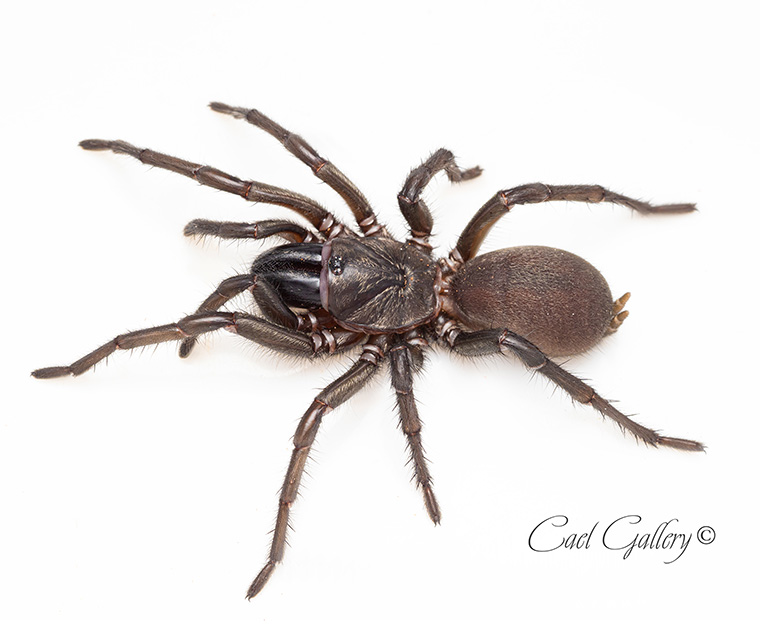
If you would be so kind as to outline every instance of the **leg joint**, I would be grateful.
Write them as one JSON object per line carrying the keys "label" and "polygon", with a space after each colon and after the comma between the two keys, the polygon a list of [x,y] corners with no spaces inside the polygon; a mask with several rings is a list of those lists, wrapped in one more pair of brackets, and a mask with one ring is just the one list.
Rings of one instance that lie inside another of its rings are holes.
{"label": "leg joint", "polygon": [[506,329],[499,335],[498,342],[499,347],[502,351],[507,350],[514,352],[529,369],[538,371],[545,367],[548,362],[548,358],[534,345],[525,339]]}
{"label": "leg joint", "polygon": [[363,345],[363,352],[359,359],[368,362],[374,366],[378,366],[381,360],[384,358],[385,354],[382,348],[376,345],[369,343]]}

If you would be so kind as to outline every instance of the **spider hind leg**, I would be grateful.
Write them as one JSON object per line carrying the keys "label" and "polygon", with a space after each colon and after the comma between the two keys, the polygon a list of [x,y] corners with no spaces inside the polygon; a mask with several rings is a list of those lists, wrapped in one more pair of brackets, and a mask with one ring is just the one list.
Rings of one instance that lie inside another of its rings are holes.
{"label": "spider hind leg", "polygon": [[542,375],[567,392],[573,400],[592,407],[604,416],[613,420],[623,431],[627,431],[646,444],[657,447],[662,446],[688,451],[705,451],[704,445],[696,441],[678,438],[663,436],[656,431],[640,425],[617,409],[585,382],[578,378],[550,359],[530,341],[506,329],[493,329],[465,333],[456,328],[450,328],[444,336],[446,341],[456,353],[467,356],[476,356],[510,352],[516,355],[526,367]]}

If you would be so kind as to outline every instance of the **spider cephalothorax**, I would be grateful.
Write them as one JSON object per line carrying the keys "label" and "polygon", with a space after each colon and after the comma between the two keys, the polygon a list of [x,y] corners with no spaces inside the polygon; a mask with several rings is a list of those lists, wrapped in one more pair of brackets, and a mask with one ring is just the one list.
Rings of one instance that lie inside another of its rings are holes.
{"label": "spider cephalothorax", "polygon": [[[128,154],[147,164],[180,173],[208,186],[239,195],[248,200],[286,207],[302,215],[309,227],[281,219],[249,223],[194,220],[185,227],[185,234],[235,239],[260,239],[276,236],[287,242],[260,254],[248,273],[225,279],[194,313],[171,324],[122,334],[68,366],[43,368],[32,372],[37,379],[79,375],[119,349],[129,349],[179,339],[181,357],[188,356],[198,335],[224,328],[258,344],[288,355],[312,358],[362,348],[355,362],[346,372],[317,395],[302,418],[293,439],[294,448],[281,493],[269,559],[247,591],[250,599],[265,585],[284,552],[290,509],[296,498],[305,464],[323,416],[358,392],[385,362],[389,365],[402,428],[408,440],[416,480],[431,518],[437,524],[441,518],[420,440],[421,425],[413,393],[412,378],[423,362],[422,349],[438,344],[466,357],[509,353],[568,392],[573,399],[588,404],[649,445],[696,451],[704,449],[699,442],[661,435],[632,421],[587,385],[548,357],[585,352],[618,328],[629,312],[623,310],[628,294],[614,301],[605,279],[591,264],[569,252],[541,246],[517,247],[476,255],[491,226],[515,205],[557,200],[618,203],[643,213],[692,212],[693,204],[653,206],[594,185],[560,186],[529,184],[498,192],[474,216],[447,257],[435,260],[428,240],[434,223],[421,193],[435,175],[443,170],[452,182],[478,177],[480,168],[460,170],[451,152],[442,148],[409,174],[397,200],[412,233],[406,242],[397,242],[377,220],[365,196],[336,168],[305,142],[257,111],[211,103],[212,109],[247,121],[271,134],[344,198],[358,223],[359,234],[340,223],[318,203],[300,194],[257,182],[240,180],[221,171],[118,141],[88,140],[81,142],[82,148]],[[229,299],[250,290],[258,314],[220,311]]]}

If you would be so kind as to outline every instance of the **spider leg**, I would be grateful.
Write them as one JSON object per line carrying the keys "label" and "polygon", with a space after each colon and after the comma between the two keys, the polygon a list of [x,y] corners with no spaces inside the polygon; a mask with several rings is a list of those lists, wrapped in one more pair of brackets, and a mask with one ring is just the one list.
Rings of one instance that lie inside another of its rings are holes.
{"label": "spider leg", "polygon": [[458,182],[471,179],[480,175],[482,171],[480,167],[475,167],[465,170],[460,169],[455,160],[453,153],[445,148],[441,148],[433,153],[426,161],[411,171],[398,195],[399,207],[411,230],[412,240],[426,248],[432,249],[427,241],[433,229],[433,220],[428,207],[422,197],[422,192],[436,174],[444,170],[450,182]]}
{"label": "spider leg", "polygon": [[223,191],[239,195],[248,201],[268,203],[288,208],[302,215],[317,229],[331,228],[334,223],[332,215],[320,205],[306,196],[273,186],[253,181],[245,181],[212,167],[194,163],[148,149],[141,149],[121,140],[88,139],[80,142],[80,146],[87,150],[110,150],[118,154],[127,154],[148,165],[165,169],[194,179],[201,184]]}
{"label": "spider leg", "polygon": [[68,366],[41,368],[32,372],[33,377],[43,379],[82,374],[118,350],[131,349],[196,336],[223,328],[268,348],[289,355],[309,358],[324,353],[330,353],[355,346],[365,335],[357,333],[339,330],[331,332],[307,334],[274,324],[258,317],[238,312],[209,312],[188,316],[176,322],[156,327],[121,334]]}
{"label": "spider leg", "polygon": [[526,339],[506,329],[493,329],[465,333],[454,327],[443,337],[455,352],[467,356],[477,356],[508,352],[515,354],[528,368],[541,374],[566,391],[572,398],[580,403],[589,405],[614,421],[624,430],[628,431],[648,445],[669,447],[689,451],[704,451],[704,446],[699,442],[685,439],[662,436],[658,433],[635,422],[619,411],[587,384],[551,360],[534,345]]}
{"label": "spider leg", "polygon": [[295,223],[284,220],[269,220],[251,223],[229,222],[221,222],[202,219],[195,219],[187,224],[183,231],[185,236],[213,236],[225,239],[238,240],[251,239],[258,240],[274,236],[278,236],[292,243],[314,242],[318,241],[317,237],[310,231]]}
{"label": "spider leg", "polygon": [[[229,300],[245,291],[250,290],[257,305],[266,319],[275,324],[292,330],[307,331],[312,331],[312,338],[323,338],[330,349],[335,345],[329,341],[333,332],[322,328],[318,319],[310,311],[306,315],[294,313],[285,303],[271,284],[264,279],[251,274],[245,274],[232,277],[223,281],[212,294],[208,296],[198,308],[195,314],[217,311],[223,307]],[[197,340],[197,336],[189,336],[180,343],[179,356],[185,358],[189,356]]]}
{"label": "spider leg", "polygon": [[299,487],[308,455],[324,415],[345,402],[365,386],[377,370],[387,348],[387,336],[374,336],[365,347],[362,356],[342,375],[319,393],[303,416],[298,426],[293,439],[294,447],[280,495],[277,517],[269,557],[266,563],[249,587],[246,597],[250,599],[257,595],[268,581],[277,564],[282,561],[286,540],[290,510],[297,497]]}
{"label": "spider leg", "polygon": [[[311,232],[299,225],[285,220],[268,220],[254,223],[220,222],[196,218],[185,226],[184,231],[185,236],[216,236],[220,238],[237,240],[248,239],[260,240],[273,236],[278,236],[292,243],[319,242]],[[241,275],[225,280],[199,307],[195,312],[217,311],[230,299],[248,289],[252,290],[255,299],[266,317],[277,324],[296,329],[301,324],[298,317],[286,306],[270,285],[252,275]],[[184,358],[189,355],[197,339],[196,336],[184,339],[180,346],[179,355]]]}
{"label": "spider leg", "polygon": [[422,426],[419,416],[413,391],[413,363],[409,345],[399,339],[389,351],[392,385],[396,393],[396,397],[402,429],[406,437],[414,469],[415,480],[423,494],[426,508],[429,515],[434,524],[439,524],[441,517],[440,509],[432,488],[432,479],[430,475],[421,441],[421,432]]}
{"label": "spider leg", "polygon": [[[254,288],[257,283],[256,277],[251,274],[245,274],[232,277],[224,280],[219,285],[201,304],[198,308],[195,313],[198,314],[209,312],[215,312],[222,308],[228,301],[248,289]],[[190,354],[197,340],[197,334],[183,338],[179,348],[179,357],[186,358]]]}
{"label": "spider leg", "polygon": [[685,203],[661,205],[655,206],[608,190],[598,185],[571,185],[551,186],[539,183],[533,183],[498,192],[478,211],[462,233],[452,254],[455,260],[467,261],[476,254],[485,237],[495,223],[516,205],[554,201],[577,201],[591,203],[608,202],[625,206],[642,213],[684,213],[696,210],[695,204]]}
{"label": "spider leg", "polygon": [[364,235],[386,233],[385,228],[378,223],[371,207],[366,198],[356,186],[336,167],[330,162],[322,157],[302,138],[284,128],[257,110],[230,106],[219,102],[212,102],[209,106],[214,111],[232,116],[239,119],[243,119],[273,136],[292,154],[311,168],[315,175],[339,194],[351,210]]}

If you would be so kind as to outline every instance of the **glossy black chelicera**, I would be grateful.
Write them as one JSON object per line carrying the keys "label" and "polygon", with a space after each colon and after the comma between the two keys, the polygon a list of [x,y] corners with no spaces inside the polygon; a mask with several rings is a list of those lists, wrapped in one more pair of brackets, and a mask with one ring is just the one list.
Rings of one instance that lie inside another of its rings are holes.
{"label": "glossy black chelicera", "polygon": [[[535,183],[497,192],[471,219],[447,257],[434,258],[429,240],[434,223],[421,193],[435,175],[443,171],[452,183],[478,177],[480,168],[460,169],[450,151],[440,148],[409,174],[397,200],[411,232],[406,242],[397,241],[377,219],[364,195],[334,166],[298,137],[257,111],[211,103],[212,109],[247,121],[274,136],[345,200],[357,223],[356,230],[342,224],[318,203],[300,194],[258,182],[241,180],[221,171],[119,141],[85,140],[82,148],[127,154],[146,164],[177,172],[202,184],[241,196],[247,200],[283,206],[303,216],[304,225],[280,219],[249,223],[194,220],[185,227],[185,235],[245,240],[278,237],[286,242],[259,255],[248,273],[225,279],[194,313],[171,324],[122,334],[68,366],[43,368],[32,373],[39,379],[81,374],[117,350],[135,348],[172,340],[180,341],[180,356],[189,355],[198,336],[222,328],[258,344],[287,355],[311,358],[359,350],[352,367],[318,394],[301,419],[293,439],[294,448],[281,493],[269,559],[248,589],[248,599],[259,593],[284,555],[290,510],[296,498],[307,457],[324,415],[356,394],[382,366],[388,365],[416,479],[431,519],[437,524],[441,517],[421,443],[421,425],[413,392],[413,375],[423,366],[425,349],[437,345],[464,356],[510,354],[569,393],[574,400],[589,405],[647,444],[697,452],[704,448],[699,442],[664,436],[631,420],[586,384],[550,359],[584,352],[618,328],[628,314],[624,309],[628,293],[614,301],[604,277],[590,264],[574,254],[545,246],[517,247],[476,255],[491,226],[516,205],[552,201],[611,202],[645,213],[692,212],[693,204],[653,206],[594,185],[551,186]],[[252,294],[255,313],[221,311],[226,303],[246,291]]]}

